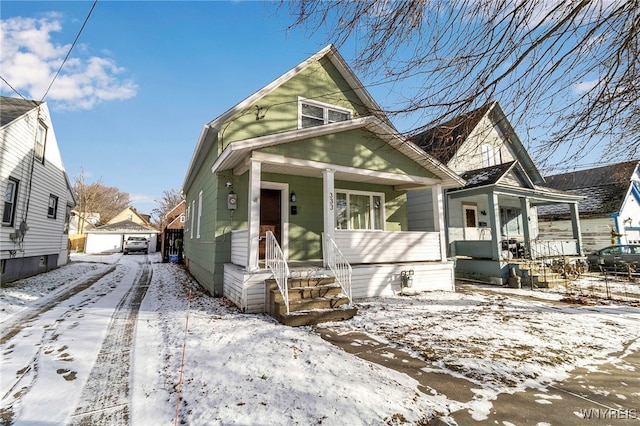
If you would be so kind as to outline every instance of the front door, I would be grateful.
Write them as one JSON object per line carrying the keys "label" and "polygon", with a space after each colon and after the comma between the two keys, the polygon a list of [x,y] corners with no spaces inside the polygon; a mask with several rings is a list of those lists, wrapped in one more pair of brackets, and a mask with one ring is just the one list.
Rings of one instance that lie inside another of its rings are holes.
{"label": "front door", "polygon": [[276,189],[261,189],[260,214],[260,230],[259,255],[259,259],[265,259],[265,244],[266,232],[269,231],[273,232],[279,244],[282,244],[281,235],[281,225],[282,221],[281,208],[281,191]]}

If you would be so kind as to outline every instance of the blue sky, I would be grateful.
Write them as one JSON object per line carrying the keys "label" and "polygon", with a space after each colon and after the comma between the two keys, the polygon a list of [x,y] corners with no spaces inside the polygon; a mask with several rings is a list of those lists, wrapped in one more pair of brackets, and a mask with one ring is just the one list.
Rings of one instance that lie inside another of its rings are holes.
{"label": "blue sky", "polygon": [[[293,19],[280,3],[203,1],[188,2],[115,1],[101,0],[97,5],[61,73],[46,97],[66,170],[73,181],[83,170],[85,182],[94,182],[101,178],[104,185],[117,187],[130,195],[133,206],[143,213],[150,213],[165,190],[179,190],[203,125],[332,42],[323,31],[311,36],[299,29],[287,30]],[[2,76],[26,98],[41,100],[91,8],[93,1],[62,2],[2,1],[0,13],[2,20]],[[410,82],[400,85],[374,85],[377,75],[368,79],[355,70],[373,97],[383,108],[395,106],[402,90],[410,90]],[[399,131],[408,131],[424,123],[414,119],[392,119]],[[338,48],[348,64],[353,64],[357,45],[348,43]],[[2,95],[17,96],[4,83],[0,83]],[[514,124],[521,138],[525,139],[524,131]]]}
{"label": "blue sky", "polygon": [[[99,1],[61,73],[46,99],[52,116],[53,124],[67,172],[72,179],[83,170],[86,183],[101,178],[105,186],[114,186],[130,194],[133,206],[143,213],[150,213],[165,190],[180,188],[199,135],[203,125],[327,45],[322,35],[310,38],[298,31],[286,31],[291,18],[273,4],[257,2],[129,2]],[[22,38],[40,36],[34,48],[39,61],[55,72],[81,27],[93,2],[21,2],[3,1],[1,13],[3,22],[13,19],[13,27],[21,29]],[[2,76],[25,97],[40,100],[50,82],[50,75],[33,76],[33,65],[10,73],[3,56]],[[2,95],[16,95],[2,82]],[[352,56],[347,51],[341,50],[348,62]],[[88,74],[95,81],[85,82]]]}

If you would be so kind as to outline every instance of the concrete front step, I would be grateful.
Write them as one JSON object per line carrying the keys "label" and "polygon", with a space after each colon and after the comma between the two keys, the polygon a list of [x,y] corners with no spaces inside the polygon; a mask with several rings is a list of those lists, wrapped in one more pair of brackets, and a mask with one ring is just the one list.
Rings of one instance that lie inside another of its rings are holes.
{"label": "concrete front step", "polygon": [[[302,287],[288,288],[288,297],[289,301],[304,300],[337,296],[343,293],[342,289],[339,284],[332,283],[334,284],[329,284],[312,287]],[[284,299],[282,294],[276,284],[272,284],[268,291],[273,292],[272,297],[275,302],[282,302]]]}
{"label": "concrete front step", "polygon": [[306,277],[304,278],[288,278],[287,283],[289,306],[289,315],[287,311],[283,297],[275,280],[270,278],[266,280],[268,295],[268,314],[285,324],[294,326],[301,325],[310,325],[325,322],[342,320],[351,318],[356,314],[357,310],[349,305],[349,300],[344,294],[339,284],[335,283],[335,277]]}
{"label": "concrete front step", "polygon": [[357,314],[357,308],[353,307],[346,307],[342,308],[293,312],[279,316],[273,316],[282,323],[289,326],[305,326],[318,324],[322,323],[347,320],[353,317]]}
{"label": "concrete front step", "polygon": [[[337,308],[349,304],[348,298],[343,296],[334,296],[332,297],[320,297],[311,299],[299,300],[289,300],[289,312],[303,312],[313,310],[324,310]],[[286,313],[286,307],[283,300],[279,302],[276,302],[270,307],[272,312],[277,315],[282,315]]]}

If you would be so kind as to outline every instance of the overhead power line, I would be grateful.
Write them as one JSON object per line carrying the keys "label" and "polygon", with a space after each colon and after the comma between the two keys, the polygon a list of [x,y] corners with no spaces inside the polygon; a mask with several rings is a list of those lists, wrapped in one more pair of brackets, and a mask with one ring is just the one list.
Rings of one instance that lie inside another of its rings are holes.
{"label": "overhead power line", "polygon": [[70,55],[79,38],[89,19],[98,1],[99,0],[95,0],[84,21],[69,50],[47,89],[41,100],[41,103],[45,99],[54,83],[61,71],[63,67]]}

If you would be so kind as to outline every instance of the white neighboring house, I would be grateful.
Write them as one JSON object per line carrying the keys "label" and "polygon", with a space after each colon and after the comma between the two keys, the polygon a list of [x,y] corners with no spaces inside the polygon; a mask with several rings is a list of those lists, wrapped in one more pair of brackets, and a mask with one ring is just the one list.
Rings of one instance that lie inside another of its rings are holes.
{"label": "white neighboring house", "polygon": [[[585,200],[579,201],[579,212],[583,237],[583,247],[585,251],[597,250],[613,244],[640,244],[640,160],[635,160],[545,177],[548,187],[583,196]],[[538,211],[540,230],[541,235],[567,236],[570,232],[569,211],[564,205],[540,207]]]}
{"label": "white neighboring house", "polygon": [[1,96],[0,101],[0,190],[4,197],[2,208],[2,222],[0,230],[1,280],[7,282],[44,272],[66,264],[69,256],[68,243],[68,229],[70,213],[76,202],[64,167],[48,109],[46,103]]}

